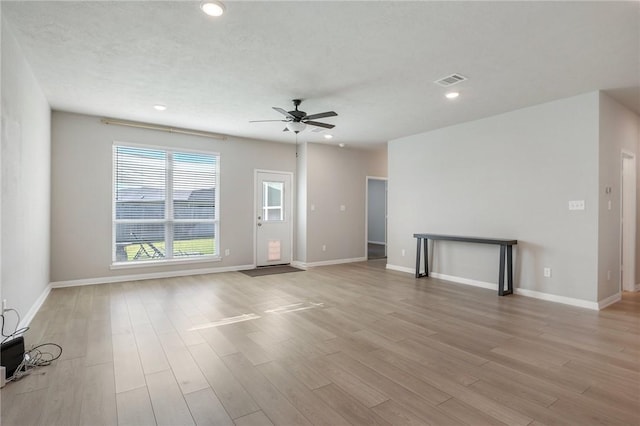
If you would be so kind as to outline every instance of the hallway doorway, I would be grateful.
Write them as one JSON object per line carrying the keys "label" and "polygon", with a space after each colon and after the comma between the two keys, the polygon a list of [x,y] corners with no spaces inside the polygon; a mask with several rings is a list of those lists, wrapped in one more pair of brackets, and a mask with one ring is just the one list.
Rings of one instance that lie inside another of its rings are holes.
{"label": "hallway doorway", "polygon": [[367,260],[386,259],[387,238],[387,178],[372,177],[367,176],[367,191],[366,240],[366,244]]}

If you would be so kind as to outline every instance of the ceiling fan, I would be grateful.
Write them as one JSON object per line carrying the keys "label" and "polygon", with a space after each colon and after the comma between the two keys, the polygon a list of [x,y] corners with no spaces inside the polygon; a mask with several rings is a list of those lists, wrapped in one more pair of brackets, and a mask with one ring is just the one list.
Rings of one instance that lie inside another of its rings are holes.
{"label": "ceiling fan", "polygon": [[250,121],[250,123],[259,122],[273,122],[278,121],[287,123],[283,131],[291,131],[297,134],[298,133],[306,128],[306,125],[310,125],[323,128],[330,129],[334,128],[336,126],[330,124],[312,121],[319,118],[332,117],[339,115],[333,111],[329,111],[321,113],[308,115],[305,111],[297,110],[302,101],[301,99],[294,99],[293,102],[295,110],[287,111],[278,107],[273,107],[273,109],[284,115],[286,119],[278,120],[258,120]]}

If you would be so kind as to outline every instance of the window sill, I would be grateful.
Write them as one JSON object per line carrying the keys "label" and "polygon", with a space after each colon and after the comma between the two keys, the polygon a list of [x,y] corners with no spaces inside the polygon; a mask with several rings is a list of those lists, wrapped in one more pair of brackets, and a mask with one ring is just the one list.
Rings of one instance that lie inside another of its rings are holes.
{"label": "window sill", "polygon": [[121,269],[166,266],[188,264],[219,262],[223,259],[218,256],[202,256],[204,257],[192,258],[183,258],[185,259],[176,258],[164,260],[152,260],[128,262],[115,262],[110,265],[110,270]]}

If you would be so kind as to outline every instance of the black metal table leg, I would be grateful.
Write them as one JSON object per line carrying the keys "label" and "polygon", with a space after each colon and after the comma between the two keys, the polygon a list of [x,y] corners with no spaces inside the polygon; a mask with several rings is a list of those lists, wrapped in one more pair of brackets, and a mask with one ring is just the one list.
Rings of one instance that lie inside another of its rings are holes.
{"label": "black metal table leg", "polygon": [[419,278],[421,276],[420,273],[420,262],[421,248],[421,244],[422,238],[417,238],[416,260],[415,278]]}
{"label": "black metal table leg", "polygon": [[428,239],[426,238],[422,241],[424,241],[424,257],[425,273],[422,275],[428,277],[429,275],[428,256]]}
{"label": "black metal table leg", "polygon": [[500,260],[499,265],[500,263],[499,277],[498,292],[499,296],[505,296],[504,287],[505,264],[505,256],[506,246],[504,245],[500,245]]}
{"label": "black metal table leg", "polygon": [[[416,264],[415,277],[418,278],[428,276],[428,244],[427,246],[428,239],[424,238],[417,238],[416,259]],[[424,246],[424,253],[423,251],[425,268],[425,273],[420,273],[422,242]]]}
{"label": "black metal table leg", "polygon": [[508,246],[507,247],[507,276],[508,288],[506,293],[504,294],[512,294],[513,292],[513,279],[512,250],[512,246],[510,245]]}

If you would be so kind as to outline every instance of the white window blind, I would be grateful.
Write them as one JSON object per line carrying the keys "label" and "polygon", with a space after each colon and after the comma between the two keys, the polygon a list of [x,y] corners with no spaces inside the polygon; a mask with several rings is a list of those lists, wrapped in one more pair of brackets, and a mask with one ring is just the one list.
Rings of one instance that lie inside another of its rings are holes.
{"label": "white window blind", "polygon": [[117,263],[135,262],[152,260],[161,261],[182,258],[194,258],[218,255],[218,213],[219,209],[217,193],[219,154],[187,152],[132,146],[114,145],[114,195],[113,230],[114,236],[113,261]]}

